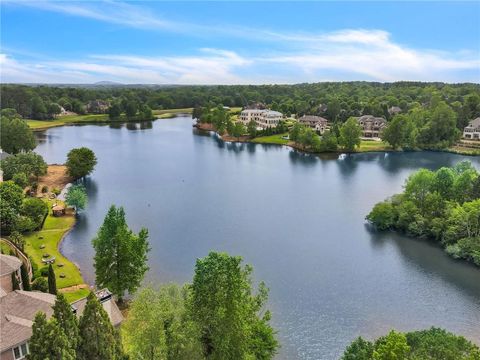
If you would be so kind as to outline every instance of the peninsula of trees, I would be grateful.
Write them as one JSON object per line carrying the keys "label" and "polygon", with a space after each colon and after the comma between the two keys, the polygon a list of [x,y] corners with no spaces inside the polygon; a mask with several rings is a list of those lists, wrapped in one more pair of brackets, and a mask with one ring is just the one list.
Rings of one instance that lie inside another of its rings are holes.
{"label": "peninsula of trees", "polygon": [[412,236],[431,239],[440,243],[451,257],[464,259],[480,266],[480,177],[478,171],[467,161],[463,161],[451,168],[443,167],[436,171],[422,169],[411,175],[406,181],[403,193],[395,195],[386,201],[376,204],[366,218],[370,222],[379,230],[395,230],[406,233]]}

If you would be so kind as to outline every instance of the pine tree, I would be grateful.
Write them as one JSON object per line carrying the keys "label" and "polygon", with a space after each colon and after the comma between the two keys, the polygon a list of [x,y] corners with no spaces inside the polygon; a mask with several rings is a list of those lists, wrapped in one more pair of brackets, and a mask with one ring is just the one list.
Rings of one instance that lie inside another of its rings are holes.
{"label": "pine tree", "polygon": [[22,280],[23,290],[27,291],[31,291],[30,279],[29,278],[28,272],[24,264],[22,262],[21,271],[21,276]]}
{"label": "pine tree", "polygon": [[43,360],[47,359],[52,360],[74,360],[76,359],[74,350],[70,348],[67,338],[55,319],[47,321],[45,313],[38,312],[35,318],[32,329],[33,334],[29,341],[29,350],[28,360]]}
{"label": "pine tree", "polygon": [[51,294],[56,295],[57,293],[56,281],[55,274],[53,269],[52,264],[49,265],[48,274],[48,292]]}
{"label": "pine tree", "polygon": [[84,310],[79,322],[79,341],[77,349],[77,360],[110,360],[117,359],[118,348],[116,342],[116,338],[113,327],[106,312],[94,294],[90,293],[87,298],[87,302]]}
{"label": "pine tree", "polygon": [[15,272],[11,274],[12,280],[12,289],[15,290],[20,290],[20,288],[18,280]]}
{"label": "pine tree", "polygon": [[129,229],[125,219],[125,213],[122,207],[117,208],[112,204],[106,216],[103,224],[100,228],[95,239],[93,239],[93,244],[95,251],[94,263],[96,275],[96,282],[99,287],[108,287],[121,301],[125,292],[134,293],[139,286],[145,273],[148,269],[147,262],[147,252],[149,251],[148,238],[148,231],[143,227],[137,236]]}
{"label": "pine tree", "polygon": [[62,293],[58,293],[56,299],[53,309],[54,311],[53,316],[56,320],[63,331],[67,337],[69,344],[72,349],[76,349],[78,345],[79,330],[78,329],[78,322],[76,317],[72,310],[72,308]]}

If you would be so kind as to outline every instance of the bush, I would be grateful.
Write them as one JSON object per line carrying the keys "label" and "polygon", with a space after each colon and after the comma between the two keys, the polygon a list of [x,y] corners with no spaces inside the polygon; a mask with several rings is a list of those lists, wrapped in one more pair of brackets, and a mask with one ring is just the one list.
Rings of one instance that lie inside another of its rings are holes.
{"label": "bush", "polygon": [[12,179],[14,183],[21,187],[21,188],[25,188],[28,184],[28,180],[27,176],[23,173],[16,173],[18,174],[13,175]]}
{"label": "bush", "polygon": [[31,220],[31,229],[24,229],[27,231],[31,231],[39,229],[42,225],[45,218],[48,214],[48,207],[47,203],[40,199],[36,198],[28,198],[23,201],[22,207],[20,213]]}
{"label": "bush", "polygon": [[32,287],[31,285],[32,290],[35,290],[43,292],[48,292],[48,283],[46,279],[42,277],[37,277],[32,283]]}
{"label": "bush", "polygon": [[56,195],[57,196],[62,192],[57,188],[53,188],[52,191],[52,193]]}
{"label": "bush", "polygon": [[44,185],[41,190],[42,193],[48,193],[48,189],[49,190],[48,186]]}
{"label": "bush", "polygon": [[386,230],[392,228],[395,224],[397,216],[394,208],[391,202],[385,201],[375,205],[371,212],[367,215],[366,219],[372,223],[377,229],[382,230]]}
{"label": "bush", "polygon": [[43,277],[47,277],[49,272],[49,266],[42,266],[44,267],[40,268],[40,275]]}

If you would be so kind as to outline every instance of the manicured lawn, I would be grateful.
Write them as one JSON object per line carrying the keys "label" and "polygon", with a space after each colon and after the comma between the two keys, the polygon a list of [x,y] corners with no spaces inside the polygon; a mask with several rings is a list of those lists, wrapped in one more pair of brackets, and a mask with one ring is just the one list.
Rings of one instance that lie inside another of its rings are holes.
{"label": "manicured lawn", "polygon": [[[79,269],[59,252],[58,247],[59,243],[66,232],[73,226],[75,219],[73,215],[67,215],[60,217],[53,217],[50,210],[42,230],[30,234],[25,236],[25,251],[37,265],[39,269],[46,265],[42,263],[43,254],[49,254],[49,257],[56,257],[54,268],[57,280],[57,289],[80,284],[84,282]],[[60,274],[65,274],[64,278],[60,278]],[[63,267],[59,267],[58,264],[63,264]],[[39,248],[43,245],[45,246],[43,249]],[[49,207],[52,206],[50,202]]]}
{"label": "manicured lawn", "polygon": [[63,292],[68,302],[72,303],[73,302],[82,298],[87,297],[90,292],[90,290],[88,289],[79,289],[73,292]]}
{"label": "manicured lawn", "polygon": [[289,140],[283,139],[282,136],[284,136],[288,135],[288,133],[285,133],[281,134],[277,134],[275,135],[258,137],[253,139],[252,142],[256,143],[273,144],[285,145],[288,144]]}
{"label": "manicured lawn", "polygon": [[177,108],[175,109],[153,110],[153,114],[158,116],[158,118],[170,118],[175,117],[176,114],[183,113],[188,113],[188,114],[192,113],[193,109],[194,108]]}
{"label": "manicured lawn", "polygon": [[392,150],[387,144],[382,141],[376,141],[362,140],[360,146],[356,151],[359,152],[368,152],[379,151]]}
{"label": "manicured lawn", "polygon": [[104,122],[109,121],[108,114],[93,114],[89,115],[68,115],[51,120],[26,120],[29,127],[34,130],[38,130],[72,123],[91,122]]}

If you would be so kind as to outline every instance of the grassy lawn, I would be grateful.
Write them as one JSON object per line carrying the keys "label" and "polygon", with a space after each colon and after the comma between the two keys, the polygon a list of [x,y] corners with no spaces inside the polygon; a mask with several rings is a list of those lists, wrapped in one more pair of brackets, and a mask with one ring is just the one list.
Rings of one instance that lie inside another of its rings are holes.
{"label": "grassy lawn", "polygon": [[273,144],[285,145],[288,144],[288,140],[282,138],[282,136],[284,136],[288,135],[288,133],[285,133],[281,134],[277,134],[275,135],[258,137],[253,139],[252,142],[256,143]]}
{"label": "grassy lawn", "polygon": [[154,110],[152,111],[154,115],[157,115],[157,118],[163,119],[166,118],[171,118],[176,116],[177,114],[182,113],[186,113],[191,114],[193,110],[193,108],[178,108],[174,109]]}
{"label": "grassy lawn", "polygon": [[89,115],[68,115],[51,120],[26,120],[28,125],[33,130],[41,130],[52,127],[60,126],[73,123],[90,122],[104,122],[109,121],[108,114],[93,114]]}
{"label": "grassy lawn", "polygon": [[90,290],[88,289],[78,289],[78,290],[71,292],[63,292],[68,302],[72,303],[73,302],[82,298],[87,297],[90,292]]}
{"label": "grassy lawn", "polygon": [[361,140],[361,142],[360,147],[356,149],[356,152],[366,152],[381,151],[392,150],[387,144],[382,141],[377,141]]}
{"label": "grassy lawn", "polygon": [[[73,215],[67,215],[60,217],[53,217],[50,211],[45,222],[43,229],[25,236],[25,251],[37,265],[39,269],[46,265],[42,263],[43,254],[49,254],[50,257],[56,257],[54,265],[58,289],[80,284],[84,282],[79,269],[59,252],[58,246],[65,233],[73,226],[75,219]],[[60,274],[65,274],[64,278],[60,278]],[[59,267],[58,264],[63,264],[63,267]],[[41,250],[41,245],[46,246]]]}

